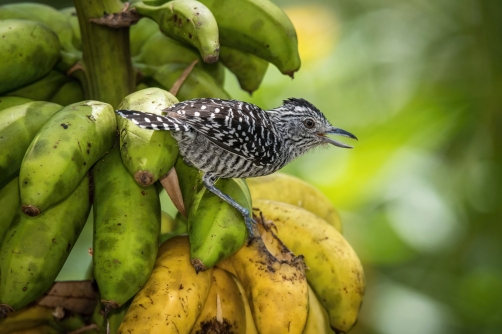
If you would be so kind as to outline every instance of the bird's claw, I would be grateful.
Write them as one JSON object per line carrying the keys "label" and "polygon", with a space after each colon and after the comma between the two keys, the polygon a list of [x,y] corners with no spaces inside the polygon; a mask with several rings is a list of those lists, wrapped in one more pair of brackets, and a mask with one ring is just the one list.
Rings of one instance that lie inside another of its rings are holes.
{"label": "bird's claw", "polygon": [[252,218],[248,216],[246,216],[245,219],[245,224],[247,229],[249,233],[249,238],[255,237],[254,230],[256,227],[256,221]]}

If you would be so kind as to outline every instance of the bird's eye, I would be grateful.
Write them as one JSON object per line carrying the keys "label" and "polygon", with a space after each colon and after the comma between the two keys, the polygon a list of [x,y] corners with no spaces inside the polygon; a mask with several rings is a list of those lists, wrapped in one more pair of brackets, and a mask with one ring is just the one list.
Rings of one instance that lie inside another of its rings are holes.
{"label": "bird's eye", "polygon": [[313,120],[309,118],[309,119],[304,120],[304,122],[303,122],[305,126],[306,127],[310,129],[314,127],[315,125],[314,121]]}

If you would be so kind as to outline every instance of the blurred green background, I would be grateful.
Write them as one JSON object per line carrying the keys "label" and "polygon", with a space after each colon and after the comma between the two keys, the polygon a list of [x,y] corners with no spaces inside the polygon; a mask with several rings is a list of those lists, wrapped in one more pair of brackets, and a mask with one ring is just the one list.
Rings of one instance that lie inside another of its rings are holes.
{"label": "blurred green background", "polygon": [[[395,334],[502,333],[502,211],[500,207],[502,179],[502,0],[421,0],[277,1],[290,16],[298,30],[302,67],[293,80],[284,76],[271,66],[261,88],[252,96],[240,90],[232,73],[227,73],[226,88],[233,98],[250,101],[264,108],[273,108],[289,97],[302,97],[312,102],[327,115],[334,125],[356,134],[359,139],[353,150],[334,148],[319,150],[298,159],[284,170],[316,185],[329,197],[340,211],[344,224],[345,235],[361,258],[366,271],[367,291],[359,321],[352,334]],[[91,245],[92,227],[88,225],[59,278],[70,279],[86,268],[90,258],[86,252]],[[60,8],[71,5],[71,1],[40,1]]]}

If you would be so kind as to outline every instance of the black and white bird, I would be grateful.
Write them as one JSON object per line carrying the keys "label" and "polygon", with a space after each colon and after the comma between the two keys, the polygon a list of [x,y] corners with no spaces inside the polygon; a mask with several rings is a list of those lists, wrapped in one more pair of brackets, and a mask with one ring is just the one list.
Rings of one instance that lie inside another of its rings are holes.
{"label": "black and white bird", "polygon": [[248,210],[215,187],[215,183],[218,178],[244,178],[268,175],[278,170],[294,159],[314,148],[326,144],[330,144],[344,148],[353,148],[326,136],[330,134],[357,139],[354,135],[346,131],[332,126],[319,109],[304,99],[291,98],[284,101],[282,106],[269,110],[264,110],[253,104],[235,100],[225,100],[213,98],[201,98],[181,102],[163,110],[164,115],[160,115],[131,110],[116,110],[119,115],[130,120],[139,127],[154,130],[169,130],[178,143],[180,153],[186,162],[204,172],[203,181],[206,188],[233,206],[243,215],[247,228],[251,233],[253,221]]}

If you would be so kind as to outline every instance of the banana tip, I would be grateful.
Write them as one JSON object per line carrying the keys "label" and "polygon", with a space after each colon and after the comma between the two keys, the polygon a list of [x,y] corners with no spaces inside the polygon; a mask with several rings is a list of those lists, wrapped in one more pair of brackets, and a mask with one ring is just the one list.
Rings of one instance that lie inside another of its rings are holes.
{"label": "banana tip", "polygon": [[200,259],[193,259],[192,258],[191,263],[195,270],[197,274],[202,271],[206,271],[208,268],[204,265]]}
{"label": "banana tip", "polygon": [[22,210],[26,215],[34,217],[34,216],[38,216],[41,213],[39,209],[36,207],[32,205],[23,205],[22,208]]}
{"label": "banana tip", "polygon": [[116,308],[120,307],[120,304],[114,301],[110,300],[106,300],[102,299],[101,302],[104,306],[104,318],[107,319],[107,317],[110,311]]}
{"label": "banana tip", "polygon": [[15,311],[10,305],[4,304],[0,304],[0,319],[5,317],[10,313]]}
{"label": "banana tip", "polygon": [[217,62],[219,58],[219,56],[215,55],[208,55],[203,57],[203,60],[205,63],[212,64]]}
{"label": "banana tip", "polygon": [[147,171],[143,171],[139,170],[141,171],[136,172],[134,176],[134,177],[137,182],[138,183],[143,186],[148,186],[154,183],[155,181],[153,174]]}

